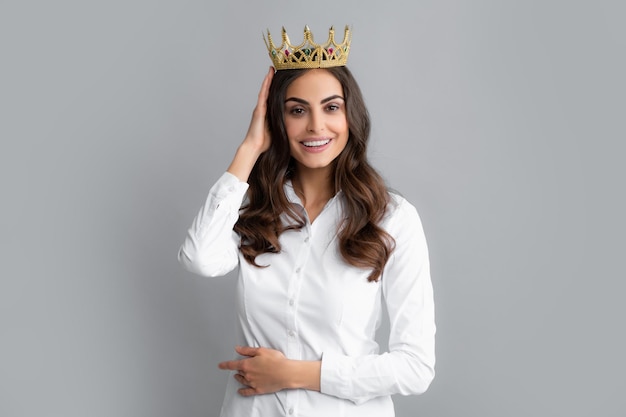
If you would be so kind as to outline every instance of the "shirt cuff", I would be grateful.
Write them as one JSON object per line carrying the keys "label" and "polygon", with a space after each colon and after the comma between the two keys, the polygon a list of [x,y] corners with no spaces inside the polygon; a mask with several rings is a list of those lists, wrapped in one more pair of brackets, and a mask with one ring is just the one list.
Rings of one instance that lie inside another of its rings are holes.
{"label": "shirt cuff", "polygon": [[348,400],[359,405],[379,395],[375,390],[368,392],[368,385],[373,382],[373,387],[377,386],[376,380],[379,378],[370,378],[369,384],[366,382],[363,390],[356,389],[355,384],[356,371],[359,363],[359,359],[346,356],[336,352],[325,352],[322,357],[320,384],[320,392],[329,395]]}
{"label": "shirt cuff", "polygon": [[320,388],[321,393],[337,396],[338,392],[346,393],[349,391],[348,380],[342,371],[342,363],[340,355],[330,352],[324,352],[322,358],[321,365]]}
{"label": "shirt cuff", "polygon": [[239,178],[232,174],[226,171],[222,175],[214,185],[211,190],[212,196],[218,201],[222,200],[226,198],[231,194],[240,195],[242,199],[244,195],[248,188],[248,184],[239,180]]}

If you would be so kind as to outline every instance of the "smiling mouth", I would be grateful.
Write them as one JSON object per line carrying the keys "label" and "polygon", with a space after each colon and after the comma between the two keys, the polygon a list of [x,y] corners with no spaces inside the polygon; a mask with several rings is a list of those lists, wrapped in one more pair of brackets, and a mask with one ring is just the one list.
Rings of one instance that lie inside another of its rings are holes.
{"label": "smiling mouth", "polygon": [[301,142],[304,146],[309,147],[319,147],[323,146],[327,144],[332,140],[330,139],[322,139],[324,140],[305,141]]}

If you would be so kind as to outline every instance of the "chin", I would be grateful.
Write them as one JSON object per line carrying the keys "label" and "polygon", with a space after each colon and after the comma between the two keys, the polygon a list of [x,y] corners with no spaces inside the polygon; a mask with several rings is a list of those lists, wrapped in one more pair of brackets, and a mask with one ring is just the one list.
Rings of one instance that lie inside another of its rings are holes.
{"label": "chin", "polygon": [[332,165],[332,161],[315,161],[317,162],[309,161],[304,161],[300,160],[299,162],[297,159],[297,164],[302,167],[306,169],[326,169],[331,167]]}

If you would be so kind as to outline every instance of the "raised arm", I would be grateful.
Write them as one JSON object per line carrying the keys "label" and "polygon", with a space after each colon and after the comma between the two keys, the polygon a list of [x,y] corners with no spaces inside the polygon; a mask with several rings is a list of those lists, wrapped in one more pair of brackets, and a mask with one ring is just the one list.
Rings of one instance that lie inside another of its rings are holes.
{"label": "raised arm", "polygon": [[205,276],[222,276],[237,267],[239,240],[233,229],[239,215],[239,210],[248,187],[247,181],[251,171],[259,156],[269,148],[271,142],[265,119],[267,98],[274,71],[271,66],[263,81],[248,131],[244,140],[238,149],[228,170],[212,187],[204,204],[195,218],[178,253],[178,260],[189,271]]}
{"label": "raised arm", "polygon": [[248,131],[244,140],[237,150],[236,154],[227,171],[239,178],[243,182],[247,182],[251,171],[260,155],[264,152],[269,149],[271,141],[266,120],[267,99],[271,82],[274,74],[274,70],[271,66],[263,81],[256,106],[253,112],[252,119]]}

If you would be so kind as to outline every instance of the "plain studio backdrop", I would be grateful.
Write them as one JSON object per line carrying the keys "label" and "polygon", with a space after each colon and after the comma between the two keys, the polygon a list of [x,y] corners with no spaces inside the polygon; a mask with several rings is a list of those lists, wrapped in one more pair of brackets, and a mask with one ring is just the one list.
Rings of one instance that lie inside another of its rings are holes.
{"label": "plain studio backdrop", "polygon": [[[437,315],[437,375],[428,393],[414,397],[394,397],[399,417],[626,416],[625,383],[625,229],[624,154],[626,99],[626,6],[622,1],[513,0],[441,1],[272,1],[142,0],[26,2],[0,1],[0,180],[2,200],[0,222],[0,415],[4,417],[62,416],[217,417],[228,376],[216,364],[233,356],[234,316],[234,274],[214,280],[194,276],[177,265],[176,253],[210,186],[227,167],[246,131],[262,78],[270,63],[261,35],[268,27],[278,38],[283,24],[297,43],[306,23],[320,42],[333,24],[341,40],[345,23],[354,28],[349,64],[361,86],[373,120],[370,157],[390,185],[418,207],[430,246]],[[386,348],[386,324],[382,326],[381,344]]]}

